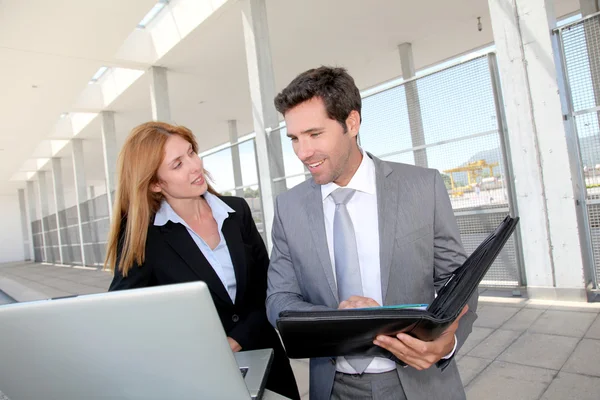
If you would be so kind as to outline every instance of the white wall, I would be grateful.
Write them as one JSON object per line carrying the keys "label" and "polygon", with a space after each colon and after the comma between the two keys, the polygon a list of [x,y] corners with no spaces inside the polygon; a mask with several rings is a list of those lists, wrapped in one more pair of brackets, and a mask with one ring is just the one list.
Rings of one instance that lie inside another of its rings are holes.
{"label": "white wall", "polygon": [[24,250],[23,237],[21,225],[19,202],[17,192],[13,195],[0,195],[0,263],[24,260]]}

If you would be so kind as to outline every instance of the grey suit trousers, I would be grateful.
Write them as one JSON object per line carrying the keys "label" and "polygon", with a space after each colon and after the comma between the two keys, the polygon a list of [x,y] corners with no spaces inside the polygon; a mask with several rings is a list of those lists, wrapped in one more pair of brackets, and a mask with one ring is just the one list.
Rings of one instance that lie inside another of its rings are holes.
{"label": "grey suit trousers", "polygon": [[345,400],[349,399],[356,400],[406,400],[406,396],[402,388],[397,371],[393,370],[385,373],[373,374],[350,375],[337,372],[335,376],[332,393],[331,400]]}

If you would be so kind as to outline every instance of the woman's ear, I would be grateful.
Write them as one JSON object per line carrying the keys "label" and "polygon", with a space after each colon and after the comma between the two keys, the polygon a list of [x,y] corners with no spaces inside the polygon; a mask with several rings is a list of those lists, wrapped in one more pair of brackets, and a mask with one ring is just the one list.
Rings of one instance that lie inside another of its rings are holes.
{"label": "woman's ear", "polygon": [[159,193],[163,190],[162,189],[159,183],[154,183],[150,185],[150,190],[155,193]]}

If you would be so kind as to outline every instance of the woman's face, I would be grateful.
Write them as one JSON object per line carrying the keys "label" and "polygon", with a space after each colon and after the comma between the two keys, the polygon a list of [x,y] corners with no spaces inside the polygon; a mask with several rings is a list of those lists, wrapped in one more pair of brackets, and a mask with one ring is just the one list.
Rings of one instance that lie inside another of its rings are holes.
{"label": "woman's face", "polygon": [[171,135],[167,140],[165,146],[165,154],[163,160],[158,169],[157,174],[159,182],[150,187],[155,192],[161,192],[167,200],[174,199],[183,199],[199,197],[206,192],[208,185],[205,178],[202,160],[194,151],[191,144],[183,138],[177,135]]}

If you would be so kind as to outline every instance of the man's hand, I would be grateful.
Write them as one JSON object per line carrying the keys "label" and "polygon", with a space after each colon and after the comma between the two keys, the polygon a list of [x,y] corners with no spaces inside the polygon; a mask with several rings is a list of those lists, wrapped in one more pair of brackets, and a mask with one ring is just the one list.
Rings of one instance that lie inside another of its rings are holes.
{"label": "man's hand", "polygon": [[227,337],[227,339],[229,343],[231,349],[233,353],[241,351],[242,348],[237,341],[230,337]]}
{"label": "man's hand", "polygon": [[396,334],[396,338],[383,335],[377,336],[373,343],[389,351],[408,365],[420,370],[428,369],[442,358],[448,355],[454,349],[455,333],[459,325],[459,321],[468,310],[468,305],[466,305],[459,316],[436,340],[429,342],[425,342],[403,333]]}
{"label": "man's hand", "polygon": [[359,296],[351,296],[348,300],[342,301],[337,309],[353,309],[358,308],[377,307],[381,306],[375,301],[371,298]]}

